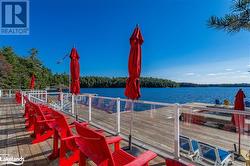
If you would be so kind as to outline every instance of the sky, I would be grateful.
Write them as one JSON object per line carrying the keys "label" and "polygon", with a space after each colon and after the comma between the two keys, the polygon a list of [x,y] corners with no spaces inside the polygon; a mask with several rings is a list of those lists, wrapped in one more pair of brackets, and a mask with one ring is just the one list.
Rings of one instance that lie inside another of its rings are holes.
{"label": "sky", "polygon": [[17,53],[23,56],[27,56],[29,48],[36,48],[40,51],[38,56],[47,67],[51,69],[54,73],[69,72],[69,58],[67,58],[60,64],[55,63],[68,54],[73,46],[76,47],[80,56],[81,74],[83,76],[95,75],[96,76],[127,76],[127,64],[130,46],[129,39],[136,25],[139,24],[144,38],[144,42],[142,46],[142,71],[141,76],[148,76],[169,79],[180,82],[205,83],[250,83],[250,76],[248,72],[250,69],[250,33],[245,31],[233,34],[229,34],[223,31],[208,28],[207,23],[208,18],[213,15],[222,16],[230,11],[231,0],[136,0],[60,0],[30,0],[30,35],[24,36],[0,36],[0,46],[12,46]]}

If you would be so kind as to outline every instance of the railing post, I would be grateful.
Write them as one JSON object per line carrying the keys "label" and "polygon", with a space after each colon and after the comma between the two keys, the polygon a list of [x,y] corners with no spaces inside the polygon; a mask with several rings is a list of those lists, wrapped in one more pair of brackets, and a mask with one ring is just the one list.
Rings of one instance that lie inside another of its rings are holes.
{"label": "railing post", "polygon": [[60,92],[60,98],[61,110],[63,110],[64,100],[63,102],[64,99],[63,92]]}
{"label": "railing post", "polygon": [[23,108],[24,104],[24,96],[22,95],[24,95],[22,91],[21,92],[21,105]]}
{"label": "railing post", "polygon": [[9,97],[11,97],[11,89],[9,89]]}
{"label": "railing post", "polygon": [[175,157],[178,158],[180,157],[180,153],[179,140],[179,133],[180,135],[179,131],[180,133],[179,123],[179,119],[180,105],[178,104],[176,104],[175,119],[174,124],[175,122],[174,126],[175,130],[175,136],[174,140],[175,139],[174,143]]}
{"label": "railing post", "polygon": [[92,107],[91,103],[92,105],[91,98],[92,100],[91,95],[89,95],[89,115],[88,113],[89,117],[88,115],[88,121],[91,122],[91,114],[92,108],[90,107]]}
{"label": "railing post", "polygon": [[72,107],[71,112],[73,116],[74,114],[74,94],[72,94]]}
{"label": "railing post", "polygon": [[28,98],[30,102],[31,96],[31,95],[32,94],[28,93]]}
{"label": "railing post", "polygon": [[0,97],[2,97],[2,90],[0,88]]}
{"label": "railing post", "polygon": [[45,101],[47,104],[48,100],[48,94],[46,89],[45,91]]}
{"label": "railing post", "polygon": [[75,120],[78,121],[78,105],[77,107],[78,101],[78,96],[76,96],[75,101],[76,106],[75,115]]}
{"label": "railing post", "polygon": [[120,133],[120,98],[117,98],[117,135],[121,134]]}

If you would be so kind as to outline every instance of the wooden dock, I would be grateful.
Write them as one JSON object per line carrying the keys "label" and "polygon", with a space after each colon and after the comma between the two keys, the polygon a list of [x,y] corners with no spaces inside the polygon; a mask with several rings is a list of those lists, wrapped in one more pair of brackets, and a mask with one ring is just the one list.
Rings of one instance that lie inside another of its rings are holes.
{"label": "wooden dock", "polygon": [[[147,111],[135,112],[133,118],[134,120],[132,133],[133,137],[142,142],[169,154],[174,154],[174,113],[176,109],[172,106],[168,107],[163,107],[156,109],[152,109]],[[238,145],[238,133],[223,130],[209,126],[202,125],[186,122],[180,121],[180,134],[214,146],[230,151],[234,151],[234,144]],[[92,122],[108,129],[115,132],[116,130],[116,113],[109,113],[106,111],[96,108],[92,107]],[[121,134],[128,136],[129,132],[131,116],[131,112],[122,112],[121,115]],[[247,134],[241,136],[241,148],[246,151],[250,150],[250,136]],[[80,107],[78,104],[77,110],[81,118],[88,119],[88,106],[81,105]],[[244,165],[246,164],[234,161],[234,165]],[[184,112],[187,110],[180,110]]]}
{"label": "wooden dock", "polygon": [[[9,154],[15,157],[25,157],[24,165],[58,165],[58,160],[51,161],[47,159],[52,150],[52,139],[36,144],[31,144],[30,133],[25,130],[22,107],[16,105],[13,99],[0,99],[0,154]],[[172,106],[167,107],[155,108],[147,111],[134,112],[133,121],[133,128],[132,132],[133,138],[162,151],[165,153],[173,156],[174,150],[174,114],[176,109]],[[180,123],[180,134],[228,150],[233,150],[233,145],[238,143],[238,133],[223,130],[209,126],[200,125],[182,121]],[[117,119],[116,113],[110,113],[94,107],[92,107],[92,123],[96,124],[112,131],[116,133],[116,127]],[[131,112],[123,112],[121,115],[121,135],[128,135],[130,126]],[[88,119],[88,107],[83,105],[77,105],[79,106],[74,108],[78,111],[80,118]],[[250,136],[246,134],[242,136],[241,141],[243,150],[250,150]],[[163,158],[158,157],[149,164],[156,166],[165,165]],[[246,164],[235,161],[233,165],[241,166]],[[126,146],[128,142],[122,142],[122,146]],[[94,165],[90,160],[87,164]],[[72,117],[69,123],[73,121]],[[185,110],[181,110],[181,112],[185,112]]]}
{"label": "wooden dock", "polygon": [[[25,129],[22,106],[16,105],[13,99],[0,100],[0,154],[8,154],[14,157],[24,157],[24,165],[31,166],[58,166],[58,160],[51,161],[47,159],[48,155],[52,152],[52,146],[53,142],[52,139],[47,139],[49,140],[36,144],[31,144],[31,139],[30,134],[32,133],[26,131]],[[164,159],[158,157],[149,164],[153,166],[158,166],[165,165]],[[88,165],[93,166],[94,164],[90,161],[88,161]],[[122,142],[122,146],[128,145],[126,142]],[[70,123],[75,119],[70,119],[69,122]],[[74,164],[77,165],[79,164]]]}

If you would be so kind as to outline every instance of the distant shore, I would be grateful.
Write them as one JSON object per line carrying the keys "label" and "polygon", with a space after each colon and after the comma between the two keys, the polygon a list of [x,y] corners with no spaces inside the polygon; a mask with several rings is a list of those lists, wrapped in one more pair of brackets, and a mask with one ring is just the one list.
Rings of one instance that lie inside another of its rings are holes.
{"label": "distant shore", "polygon": [[[0,60],[2,64],[0,66],[0,79],[1,77],[0,86],[3,89],[25,89],[29,88],[30,78],[33,73],[36,78],[35,88],[40,89],[48,87],[52,87],[56,89],[60,88],[65,89],[68,87],[70,79],[68,73],[53,73],[50,69],[46,67],[38,57],[38,49],[33,48],[28,52],[31,54],[26,57],[19,56],[15,52],[12,47],[2,47],[0,50]],[[202,84],[183,82],[178,82],[164,78],[149,77],[145,77],[141,76],[140,79],[140,86],[143,88],[166,88],[189,87],[250,87],[250,83],[223,84]],[[116,77],[98,76],[80,76],[80,88],[124,88],[126,85],[127,76]]]}

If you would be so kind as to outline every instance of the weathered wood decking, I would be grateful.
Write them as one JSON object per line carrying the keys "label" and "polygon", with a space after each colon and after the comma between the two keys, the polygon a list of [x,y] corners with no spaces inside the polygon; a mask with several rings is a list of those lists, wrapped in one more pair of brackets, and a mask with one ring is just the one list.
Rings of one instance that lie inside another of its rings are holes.
{"label": "weathered wood decking", "polygon": [[23,114],[21,111],[21,107],[12,103],[10,106],[10,104],[0,105],[0,154],[9,154],[10,156],[17,157],[23,157],[25,161],[23,165],[57,165],[57,160],[51,161],[48,160],[47,157],[51,152],[52,146],[52,139],[50,139],[44,142],[37,144],[31,144],[31,139],[30,134],[32,133],[27,132],[25,129]]}
{"label": "weathered wood decking", "polygon": [[[175,108],[171,107],[161,107],[163,108],[153,109],[148,111],[134,112],[134,117],[133,132],[132,130],[133,137],[138,139],[145,143],[150,145],[163,151],[170,153],[170,154],[174,152],[174,114]],[[234,144],[238,145],[238,134],[234,132],[227,131],[216,128],[213,128],[209,126],[199,125],[191,123],[180,121],[180,134],[220,148],[225,149],[229,151],[234,151],[233,146]],[[116,121],[116,113],[111,114],[105,111],[92,107],[92,122],[109,129],[115,131]],[[130,126],[131,114],[130,112],[121,113],[121,133],[128,136]],[[250,150],[250,137],[247,132],[246,135],[241,135],[241,148],[246,151]],[[88,107],[83,105],[79,106],[78,104],[78,108],[75,107],[82,118],[88,119]],[[235,160],[234,165],[246,165],[243,163],[239,163]]]}
{"label": "weathered wood decking", "polygon": [[[24,165],[58,165],[58,160],[51,161],[47,159],[52,150],[52,139],[36,144],[31,144],[31,140],[30,133],[25,130],[24,120],[22,107],[16,105],[13,99],[0,99],[0,154],[9,154],[14,157],[24,157],[25,160]],[[173,153],[174,149],[174,108],[170,107],[161,107],[163,108],[153,109],[149,111],[135,112],[134,116],[133,137],[156,148],[161,149],[170,153]],[[180,122],[180,133],[183,135],[229,150],[233,150],[233,144],[237,143],[238,137],[237,133],[222,130],[205,126],[189,123]],[[92,122],[109,129],[109,130],[116,131],[116,114],[111,114],[96,108],[92,107]],[[121,113],[121,134],[128,135],[130,126],[129,122],[131,119],[130,112]],[[82,105],[76,109],[82,118],[88,119],[88,107]],[[245,134],[242,138],[242,147],[245,151],[250,149],[250,136]],[[156,166],[165,165],[164,159],[158,157],[149,164]],[[234,165],[245,165],[242,163],[234,162]],[[122,146],[127,145],[127,143],[123,141]],[[89,160],[88,165],[94,165]],[[69,120],[73,121],[74,119]]]}
{"label": "weathered wood decking", "polygon": [[[30,134],[32,133],[26,131],[25,128],[22,107],[15,104],[14,100],[7,99],[5,100],[0,99],[0,154],[8,154],[14,157],[24,157],[24,165],[48,166],[54,166],[58,165],[58,160],[51,161],[47,159],[48,155],[52,152],[52,146],[53,142],[52,139],[47,139],[49,140],[36,144],[31,144],[31,139]],[[158,157],[150,163],[150,165],[157,166],[165,165],[164,160]],[[88,161],[88,165],[95,165],[90,161]],[[122,146],[128,143],[122,142]],[[74,119],[69,120],[73,121]],[[77,165],[79,164],[74,164]]]}

